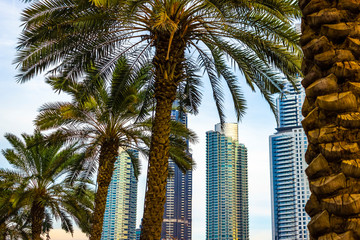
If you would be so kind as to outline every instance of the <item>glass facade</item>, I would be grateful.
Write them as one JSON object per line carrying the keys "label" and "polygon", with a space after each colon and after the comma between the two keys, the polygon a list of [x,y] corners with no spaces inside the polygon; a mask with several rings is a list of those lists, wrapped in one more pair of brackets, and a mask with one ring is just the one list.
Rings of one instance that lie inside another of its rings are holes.
{"label": "glass facade", "polygon": [[[136,239],[135,226],[136,228],[136,217],[137,195],[137,181],[134,175],[134,172],[130,157],[125,151],[122,151],[117,159],[115,163],[115,167],[110,185],[108,191],[105,214],[104,217],[103,230],[101,238],[103,240],[120,240],[127,239],[131,240]],[[132,151],[133,156],[138,157],[138,151]]]}
{"label": "glass facade", "polygon": [[139,227],[137,230],[136,228],[136,240],[140,240],[141,230]]}
{"label": "glass facade", "polygon": [[[192,211],[192,171],[187,171],[185,175],[176,165],[170,158],[169,160],[169,166],[172,170],[172,176],[168,180],[166,188],[166,200],[164,214],[163,218],[161,240],[176,239],[189,240],[191,239]],[[186,114],[182,113],[177,110],[172,110],[171,115],[172,119],[181,122],[187,126],[187,118]]]}
{"label": "glass facade", "polygon": [[215,127],[215,131],[208,131],[206,134],[206,239],[211,240],[230,240],[234,239],[241,240],[249,240],[249,234],[248,199],[247,160],[247,150],[244,145],[238,143],[238,131],[237,124],[233,123],[225,123],[223,130],[219,123]]}
{"label": "glass facade", "polygon": [[305,172],[306,164],[304,155],[307,147],[307,139],[304,131],[301,126],[302,115],[301,110],[305,95],[299,81],[297,85],[299,92],[295,90],[291,84],[286,84],[284,89],[283,96],[277,99],[278,115],[278,126],[276,134],[270,136],[270,159],[271,181],[272,213],[272,240],[283,240],[287,239],[296,240],[307,240],[309,237],[306,226],[310,219],[304,210],[306,202],[310,195],[308,183]]}

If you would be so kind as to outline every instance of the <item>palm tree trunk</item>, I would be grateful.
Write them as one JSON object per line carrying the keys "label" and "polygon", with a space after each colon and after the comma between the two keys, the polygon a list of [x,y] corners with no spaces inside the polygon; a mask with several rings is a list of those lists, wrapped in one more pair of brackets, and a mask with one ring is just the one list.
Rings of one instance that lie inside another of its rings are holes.
{"label": "palm tree trunk", "polygon": [[95,207],[92,220],[92,226],[90,236],[90,240],[100,240],[103,226],[103,222],[106,205],[106,201],[108,190],[111,180],[114,169],[115,160],[118,155],[119,145],[118,141],[109,140],[103,143],[100,150],[99,165],[97,180],[97,188],[95,200]]}
{"label": "palm tree trunk", "polygon": [[32,205],[31,210],[31,220],[32,236],[32,240],[41,240],[42,226],[45,214],[45,209],[43,205],[40,201],[36,200],[35,200]]}
{"label": "palm tree trunk", "polygon": [[309,143],[306,155],[306,161],[309,165],[306,171],[309,181],[311,196],[305,208],[311,218],[308,227],[312,239],[360,239],[360,130],[360,82],[360,34],[360,2],[351,0],[332,1],[328,0],[300,0],[299,5],[303,12],[301,45],[304,53],[303,70],[305,77],[302,83],[306,91],[306,99],[303,106],[303,126],[308,138]]}
{"label": "palm tree trunk", "polygon": [[155,87],[156,109],[152,132],[152,136],[149,157],[149,166],[147,180],[147,191],[145,197],[144,212],[142,224],[141,240],[158,240],[161,236],[161,229],[164,211],[164,206],[166,199],[166,187],[168,174],[169,142],[171,113],[172,105],[176,97],[177,86],[183,77],[183,66],[185,46],[179,36],[174,36],[169,54],[168,55],[169,36],[159,34],[159,39],[156,46],[156,54],[153,61],[155,68]]}
{"label": "palm tree trunk", "polygon": [[2,223],[0,223],[0,240],[6,240],[6,223],[4,222]]}

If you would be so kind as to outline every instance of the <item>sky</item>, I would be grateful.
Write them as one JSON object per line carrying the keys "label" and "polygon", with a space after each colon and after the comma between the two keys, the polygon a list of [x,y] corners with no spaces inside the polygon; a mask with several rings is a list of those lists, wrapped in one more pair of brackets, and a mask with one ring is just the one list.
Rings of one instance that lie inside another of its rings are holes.
{"label": "sky", "polygon": [[[39,108],[43,103],[69,99],[66,96],[55,94],[44,82],[44,77],[39,76],[24,84],[20,84],[15,81],[16,70],[13,62],[15,58],[17,39],[21,30],[20,23],[21,9],[26,5],[17,0],[0,0],[0,125],[0,150],[10,147],[3,135],[6,133],[12,133],[19,136],[23,132],[31,134],[34,128],[33,123]],[[269,157],[269,142],[268,137],[275,132],[276,121],[268,105],[259,92],[253,93],[237,71],[247,103],[247,112],[239,124],[239,142],[244,143],[248,150],[249,207],[250,225],[250,240],[271,240],[271,209]],[[206,131],[212,130],[219,120],[208,82],[204,76],[203,96],[202,103],[198,116],[188,116],[188,126],[197,133],[199,140],[198,144],[190,146],[196,163],[196,168],[193,172],[193,200],[192,239],[197,240],[205,239],[205,184],[205,135]],[[146,168],[142,170],[142,174],[140,175],[138,192],[137,227],[142,215]],[[60,229],[50,231],[51,240],[62,240],[66,239],[85,240],[86,236],[77,229],[73,237]],[[225,109],[227,122],[237,122],[229,94],[226,92]],[[0,153],[0,168],[5,168],[9,166],[3,156]],[[147,166],[146,160],[142,159],[142,165]]]}

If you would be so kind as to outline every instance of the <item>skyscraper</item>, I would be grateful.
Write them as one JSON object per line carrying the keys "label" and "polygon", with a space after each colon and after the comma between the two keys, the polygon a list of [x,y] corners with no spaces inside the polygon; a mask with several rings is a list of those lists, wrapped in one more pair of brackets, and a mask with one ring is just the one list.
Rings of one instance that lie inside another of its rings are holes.
{"label": "skyscraper", "polygon": [[[185,174],[178,168],[174,162],[170,159],[169,162],[169,167],[173,170],[173,174],[168,180],[166,188],[166,200],[164,214],[163,218],[161,240],[173,239],[191,240],[192,200],[192,171],[189,171]],[[172,110],[171,116],[173,120],[181,122],[187,126],[187,115],[177,110]]]}
{"label": "skyscraper", "polygon": [[309,239],[306,226],[310,219],[304,210],[305,204],[310,195],[308,183],[305,173],[306,165],[304,156],[307,146],[307,139],[301,124],[302,117],[301,112],[301,108],[305,95],[299,82],[296,85],[300,92],[295,91],[294,87],[290,84],[285,85],[283,96],[277,99],[278,115],[278,125],[276,134],[270,136],[270,159],[271,181],[272,213],[272,230],[273,240],[292,239],[292,240],[305,239]]}
{"label": "skyscraper", "polygon": [[140,240],[141,230],[141,228],[137,228],[136,231],[136,240]]}
{"label": "skyscraper", "polygon": [[246,147],[238,142],[238,125],[235,123],[225,123],[223,130],[220,124],[215,125],[215,131],[208,131],[206,134],[206,240],[230,240],[234,239],[243,240],[249,240],[248,201],[247,157],[247,151]]}
{"label": "skyscraper", "polygon": [[[117,159],[115,163],[115,167],[110,185],[109,186],[103,225],[102,240],[120,240],[127,239],[132,240],[136,238],[135,228],[136,226],[136,217],[137,195],[137,181],[135,177],[133,167],[129,155],[124,151],[122,151]],[[132,151],[133,156],[138,157],[138,151]]]}

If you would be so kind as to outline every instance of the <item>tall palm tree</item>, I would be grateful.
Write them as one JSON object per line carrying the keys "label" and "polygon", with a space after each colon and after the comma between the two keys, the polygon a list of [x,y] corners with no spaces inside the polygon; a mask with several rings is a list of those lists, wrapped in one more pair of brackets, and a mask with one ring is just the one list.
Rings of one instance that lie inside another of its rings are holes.
{"label": "tall palm tree", "polygon": [[[151,64],[146,64],[137,71],[133,71],[125,58],[121,58],[115,68],[111,80],[111,84],[106,84],[95,69],[91,68],[82,82],[76,82],[68,79],[52,77],[46,81],[53,86],[54,91],[63,91],[72,97],[72,101],[46,104],[41,107],[39,115],[36,120],[37,126],[42,130],[57,129],[56,139],[75,139],[85,143],[88,154],[99,161],[84,162],[86,168],[91,172],[98,162],[97,188],[94,213],[92,218],[91,239],[99,239],[101,235],[106,204],[108,189],[114,169],[115,160],[119,153],[119,148],[125,149],[132,160],[136,178],[139,173],[139,166],[138,159],[134,158],[131,149],[135,149],[147,155],[150,142],[151,119],[147,119],[148,109],[152,105],[150,96],[153,94]],[[183,138],[189,138],[191,142],[196,139],[195,135],[184,126],[173,121],[172,150],[172,158],[183,171],[193,168],[191,158],[185,153],[186,143]]]}
{"label": "tall palm tree", "polygon": [[360,167],[360,147],[359,137],[360,119],[359,104],[360,94],[359,90],[360,72],[360,50],[359,27],[360,5],[358,1],[343,0],[334,2],[330,1],[300,0],[299,5],[303,12],[301,45],[304,53],[303,69],[304,77],[302,84],[306,91],[306,99],[303,106],[304,119],[302,123],[308,138],[309,143],[305,158],[309,165],[306,171],[308,177],[311,194],[310,198],[306,205],[306,210],[311,218],[308,227],[312,239],[360,239]]}
{"label": "tall palm tree", "polygon": [[8,203],[0,201],[7,206],[11,205],[10,210],[6,212],[3,205],[0,206],[2,216],[7,215],[4,213],[17,213],[8,215],[9,216],[5,221],[5,225],[8,220],[24,221],[23,217],[20,213],[28,214],[31,224],[31,239],[36,240],[40,240],[43,230],[48,231],[52,226],[51,215],[61,221],[63,230],[73,233],[73,224],[72,220],[79,222],[91,214],[93,205],[91,191],[87,190],[79,192],[76,189],[77,182],[71,185],[64,181],[64,177],[84,158],[84,154],[76,152],[80,149],[76,144],[64,146],[64,142],[60,141],[53,144],[44,144],[46,138],[41,134],[36,131],[33,135],[22,134],[23,141],[12,134],[6,134],[5,136],[12,146],[11,149],[2,150],[2,153],[8,161],[13,169],[0,169],[0,189],[7,189]]}
{"label": "tall palm tree", "polygon": [[285,76],[291,81],[299,71],[299,49],[297,45],[298,37],[289,20],[300,15],[297,5],[291,0],[173,0],[94,0],[95,5],[86,0],[41,0],[35,2],[23,12],[24,29],[20,38],[18,57],[16,61],[21,72],[18,76],[18,82],[24,82],[48,68],[63,74],[65,78],[76,79],[93,63],[99,68],[102,75],[108,76],[118,59],[125,54],[129,56],[135,68],[142,64],[144,59],[153,58],[155,86],[156,111],[152,133],[151,148],[149,158],[149,170],[141,239],[159,239],[164,208],[169,151],[170,119],[170,111],[178,90],[192,89],[187,99],[196,99],[198,105],[201,95],[196,91],[199,87],[195,69],[205,70],[209,79],[221,122],[224,123],[223,102],[223,79],[232,96],[238,120],[244,114],[245,106],[239,82],[229,66],[233,65],[245,78],[246,83],[255,91],[257,87],[274,111],[272,94],[281,91],[280,76]]}

